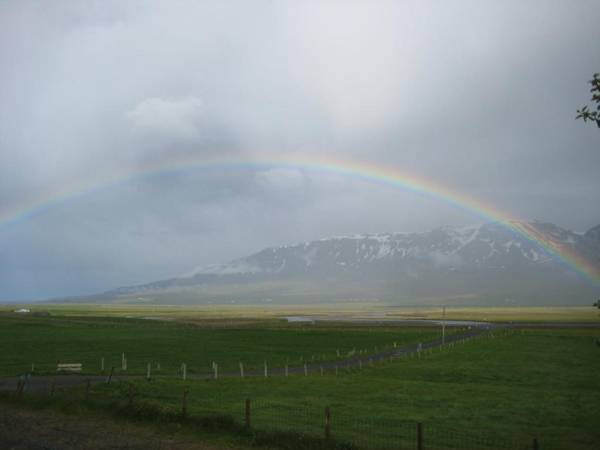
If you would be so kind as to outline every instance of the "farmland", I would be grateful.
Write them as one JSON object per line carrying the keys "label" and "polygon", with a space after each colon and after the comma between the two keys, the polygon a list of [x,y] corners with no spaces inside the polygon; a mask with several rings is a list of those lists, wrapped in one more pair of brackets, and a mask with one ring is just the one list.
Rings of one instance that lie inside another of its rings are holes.
{"label": "farmland", "polygon": [[280,321],[248,320],[208,321],[200,324],[110,317],[76,317],[72,316],[28,317],[5,315],[0,317],[0,374],[15,375],[30,371],[33,363],[35,373],[51,373],[55,371],[57,362],[81,362],[86,373],[99,373],[103,357],[106,372],[112,367],[121,368],[123,352],[127,359],[127,374],[145,374],[149,362],[156,375],[176,375],[184,362],[190,375],[206,375],[211,373],[212,362],[218,362],[221,372],[236,371],[240,362],[244,363],[248,371],[262,368],[266,360],[270,366],[300,365],[304,362],[327,361],[339,359],[350,352],[368,354],[391,346],[430,340],[440,335],[440,330],[431,328],[322,325],[314,326],[304,324],[290,325]]}
{"label": "farmland", "polygon": [[[600,370],[599,328],[506,329],[500,328],[461,343],[369,365],[368,355],[385,349],[439,338],[439,327],[409,327],[390,324],[308,323],[289,324],[271,317],[215,316],[203,319],[201,315],[164,321],[120,317],[116,314],[100,317],[94,314],[78,315],[72,313],[42,317],[1,314],[1,373],[9,377],[26,371],[35,362],[34,377],[53,372],[57,361],[83,362],[85,373],[98,373],[100,354],[105,358],[106,367],[115,366],[119,374],[143,375],[149,362],[153,369],[150,381],[141,377],[94,385],[88,395],[92,404],[104,411],[126,408],[132,400],[134,407],[155,414],[180,413],[184,391],[189,418],[227,415],[243,424],[245,399],[251,399],[252,426],[258,429],[292,430],[322,436],[324,407],[331,407],[333,437],[366,448],[413,448],[416,422],[423,423],[429,448],[516,448],[537,438],[544,449],[587,449],[600,439],[597,427],[600,405],[597,375]],[[336,370],[324,363],[325,371],[263,377],[264,360],[272,367],[341,360],[349,355],[364,355],[364,366]],[[256,375],[240,379],[238,365],[241,360]],[[217,362],[224,375],[217,380],[210,379],[212,362]],[[122,352],[129,358],[127,371],[120,370]],[[180,366],[185,361],[189,377],[183,381]],[[77,387],[75,397],[83,395],[82,387]]]}

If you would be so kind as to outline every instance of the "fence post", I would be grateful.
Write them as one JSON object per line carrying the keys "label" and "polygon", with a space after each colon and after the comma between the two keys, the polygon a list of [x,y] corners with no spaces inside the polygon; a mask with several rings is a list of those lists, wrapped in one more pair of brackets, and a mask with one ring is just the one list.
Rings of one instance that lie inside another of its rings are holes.
{"label": "fence post", "polygon": [[112,366],[111,369],[110,373],[107,379],[106,383],[109,384],[111,383],[112,378],[114,370],[114,366]]}
{"label": "fence post", "polygon": [[423,426],[421,422],[418,422],[417,425],[417,450],[423,450]]}
{"label": "fence post", "polygon": [[185,418],[187,417],[187,402],[188,392],[189,392],[187,388],[184,388],[183,392],[182,403],[182,417]]}
{"label": "fence post", "polygon": [[268,369],[266,359],[264,362],[264,377],[268,377]]}
{"label": "fence post", "polygon": [[16,393],[17,397],[20,397],[24,383],[24,381],[20,379],[19,379],[17,383]]}
{"label": "fence post", "polygon": [[325,438],[329,440],[331,433],[331,413],[330,408],[328,405],[325,409]]}
{"label": "fence post", "polygon": [[243,364],[241,361],[239,364],[240,372],[241,379],[242,378],[244,378],[244,369]]}
{"label": "fence post", "polygon": [[246,399],[245,402],[245,426],[248,428],[252,427],[251,426],[251,403],[250,399]]}
{"label": "fence post", "polygon": [[288,377],[289,373],[289,369],[288,364],[286,361],[285,370],[285,376]]}
{"label": "fence post", "polygon": [[134,390],[133,389],[133,383],[130,382],[128,388],[128,398],[129,396],[128,406],[131,408],[133,405]]}
{"label": "fence post", "polygon": [[323,376],[324,372],[323,366],[320,366],[320,375]]}
{"label": "fence post", "polygon": [[146,379],[149,381],[151,377],[151,363],[149,363],[148,362],[147,367]]}
{"label": "fence post", "polygon": [[182,363],[182,379],[185,381],[187,377],[187,368],[186,363]]}
{"label": "fence post", "polygon": [[101,373],[104,374],[104,369],[105,371],[104,364],[104,357],[102,357],[101,360],[100,365]]}
{"label": "fence post", "polygon": [[539,450],[539,444],[537,438],[534,438],[533,441],[533,450]]}
{"label": "fence post", "polygon": [[308,373],[307,374],[308,370],[307,372],[307,365],[305,361],[304,366],[304,373],[306,377]]}

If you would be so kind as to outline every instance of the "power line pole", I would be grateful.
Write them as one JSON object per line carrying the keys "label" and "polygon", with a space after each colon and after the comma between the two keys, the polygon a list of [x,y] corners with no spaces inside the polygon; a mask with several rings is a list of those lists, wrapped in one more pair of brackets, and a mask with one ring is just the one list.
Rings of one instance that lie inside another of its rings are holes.
{"label": "power line pole", "polygon": [[446,307],[444,304],[442,314],[442,345],[445,345],[445,319],[446,311]]}

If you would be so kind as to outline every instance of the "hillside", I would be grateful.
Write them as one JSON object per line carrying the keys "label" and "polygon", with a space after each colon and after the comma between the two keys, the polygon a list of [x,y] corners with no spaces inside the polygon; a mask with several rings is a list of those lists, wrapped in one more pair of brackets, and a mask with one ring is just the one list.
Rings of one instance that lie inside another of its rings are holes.
{"label": "hillside", "polygon": [[[222,264],[197,269],[189,276],[163,280],[144,285],[119,288],[88,299],[95,301],[120,301],[182,303],[314,302],[331,301],[378,301],[395,304],[435,304],[440,303],[473,305],[500,304],[526,305],[531,304],[587,304],[599,294],[600,288],[568,265],[552,256],[538,244],[498,224],[489,223],[478,226],[461,228],[446,227],[415,233],[364,234],[329,238],[287,246],[267,248],[257,253]],[[548,223],[535,222],[527,224],[545,237],[571,249],[600,265],[600,241],[596,239],[593,230],[585,234],[576,233]]]}

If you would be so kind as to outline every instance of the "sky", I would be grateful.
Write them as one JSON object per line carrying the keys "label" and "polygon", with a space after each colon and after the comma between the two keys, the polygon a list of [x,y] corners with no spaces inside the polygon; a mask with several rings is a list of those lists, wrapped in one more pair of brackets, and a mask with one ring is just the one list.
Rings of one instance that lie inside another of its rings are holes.
{"label": "sky", "polygon": [[[260,163],[262,155],[325,155],[398,169],[468,195],[522,220],[543,220],[580,232],[600,223],[600,129],[574,119],[576,109],[591,102],[588,81],[600,68],[600,3],[596,1],[303,1],[0,1],[0,218],[0,295],[2,302],[88,294],[188,273],[192,268],[224,262],[268,247],[345,234],[427,230],[441,226],[463,226],[481,222],[482,218],[440,200],[353,177],[296,167],[197,168],[133,177],[146,167],[224,157]],[[63,192],[74,194],[20,218],[14,214],[30,204],[59,197]]]}

